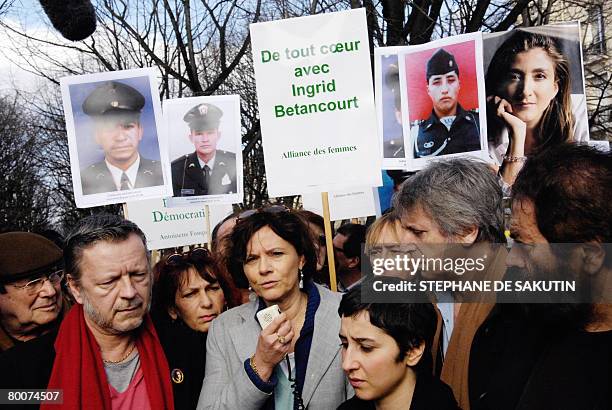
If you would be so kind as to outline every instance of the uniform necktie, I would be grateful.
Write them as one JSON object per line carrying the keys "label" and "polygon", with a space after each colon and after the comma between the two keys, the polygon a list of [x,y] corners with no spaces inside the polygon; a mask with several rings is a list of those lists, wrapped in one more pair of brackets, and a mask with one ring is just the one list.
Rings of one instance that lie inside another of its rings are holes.
{"label": "uniform necktie", "polygon": [[121,177],[120,184],[120,190],[128,190],[130,189],[129,180],[126,173],[124,172],[123,172]]}
{"label": "uniform necktie", "polygon": [[209,166],[208,165],[204,165],[204,172],[203,170],[204,176],[204,185],[203,194],[206,195],[208,194],[209,187],[210,181],[210,172],[211,170]]}

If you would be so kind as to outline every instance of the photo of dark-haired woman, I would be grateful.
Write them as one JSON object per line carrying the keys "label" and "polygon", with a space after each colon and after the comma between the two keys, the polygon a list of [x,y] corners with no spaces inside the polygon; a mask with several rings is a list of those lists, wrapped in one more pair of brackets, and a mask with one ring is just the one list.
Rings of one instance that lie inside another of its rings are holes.
{"label": "photo of dark-haired woman", "polygon": [[581,60],[579,53],[570,60],[566,51],[579,42],[570,40],[571,36],[555,36],[519,30],[511,33],[496,50],[488,65],[486,77],[486,88],[489,106],[487,122],[489,139],[489,151],[491,156],[500,166],[500,174],[505,183],[512,185],[526,158],[534,152],[563,142],[588,140],[588,125],[586,119],[586,103],[579,93],[582,87]]}

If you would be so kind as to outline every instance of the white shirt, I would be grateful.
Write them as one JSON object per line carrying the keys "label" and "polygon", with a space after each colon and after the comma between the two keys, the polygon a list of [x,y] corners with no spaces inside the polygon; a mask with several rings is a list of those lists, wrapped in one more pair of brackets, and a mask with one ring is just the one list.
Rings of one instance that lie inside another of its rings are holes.
{"label": "white shirt", "polygon": [[210,173],[212,173],[212,169],[213,169],[216,156],[216,154],[207,162],[203,161],[198,155],[197,157],[198,161],[202,170],[204,170],[204,166],[207,165],[210,169]]}
{"label": "white shirt", "polygon": [[112,165],[106,159],[105,162],[107,167],[110,171],[115,185],[118,191],[121,189],[121,177],[124,172],[127,176],[129,181],[128,183],[129,189],[133,189],[135,185],[136,180],[140,163],[140,159],[139,154],[136,160],[128,169],[124,171]]}
{"label": "white shirt", "polygon": [[443,322],[442,331],[442,340],[443,354],[445,357],[454,327],[454,303],[438,302],[437,306],[441,314]]}

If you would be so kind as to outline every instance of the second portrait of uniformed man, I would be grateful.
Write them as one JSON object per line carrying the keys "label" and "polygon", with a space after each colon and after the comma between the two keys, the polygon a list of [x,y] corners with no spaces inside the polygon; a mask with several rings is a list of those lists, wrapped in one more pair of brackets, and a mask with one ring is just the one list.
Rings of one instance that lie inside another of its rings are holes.
{"label": "second portrait of uniformed man", "polygon": [[173,160],[171,165],[173,190],[176,197],[230,194],[237,194],[236,153],[216,148],[223,134],[219,128],[224,113],[218,106],[208,103],[199,103],[188,110],[183,117],[183,121],[188,125],[189,131],[188,138],[193,147],[193,152],[182,156]]}
{"label": "second portrait of uniformed man", "polygon": [[139,145],[143,138],[144,131],[141,122],[141,112],[145,104],[145,98],[139,91],[129,85],[116,81],[107,81],[96,87],[83,102],[82,111],[93,120],[94,141],[104,151],[104,159],[81,169],[81,182],[84,195],[157,186],[164,184],[160,161],[146,158],[139,154]]}
{"label": "second portrait of uniformed man", "polygon": [[[426,63],[426,91],[431,101],[432,108],[428,119],[412,121],[410,131],[414,158],[422,158],[473,151],[481,150],[479,116],[476,110],[465,110],[459,102],[461,87],[462,70],[458,65],[454,55],[443,48],[438,48],[431,56]],[[412,102],[409,95],[409,107]]]}

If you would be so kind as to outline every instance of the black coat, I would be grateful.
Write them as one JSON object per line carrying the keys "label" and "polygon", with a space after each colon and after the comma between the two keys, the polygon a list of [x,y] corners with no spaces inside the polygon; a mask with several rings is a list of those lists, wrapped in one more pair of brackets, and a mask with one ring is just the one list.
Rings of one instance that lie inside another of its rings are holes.
{"label": "black coat", "polygon": [[166,356],[171,374],[175,408],[177,410],[188,410],[196,408],[204,377],[206,356],[206,334],[194,331],[181,321],[171,321],[167,314],[153,314],[152,318],[163,349]]}
{"label": "black coat", "polygon": [[[117,191],[117,188],[113,180],[111,173],[104,160],[95,164],[89,166],[81,170],[81,182],[83,190],[83,195],[102,193]],[[163,175],[161,165],[159,161],[146,159],[141,156],[135,184],[134,188],[142,188],[163,185]]]}
{"label": "black coat", "polygon": [[557,329],[545,328],[543,324],[524,316],[517,304],[506,304],[496,306],[475,335],[470,354],[469,379],[470,406],[472,410],[537,410],[544,409],[567,410],[606,410],[611,408],[612,358],[612,332],[589,333],[581,331],[561,331]]}
{"label": "black coat", "polygon": [[457,109],[456,117],[449,130],[440,121],[433,111],[428,119],[416,124],[412,124],[412,130],[419,130],[412,133],[414,156],[416,158],[445,155],[450,154],[481,150],[479,124],[479,114],[471,111],[466,111],[458,104]]}
{"label": "black coat", "polygon": [[207,186],[204,179],[204,173],[201,167],[195,152],[177,159],[172,162],[172,179],[174,196],[186,196],[213,195],[237,193],[236,161],[236,157],[234,153],[221,150],[217,150],[215,156],[215,160],[210,177],[210,182]]}
{"label": "black coat", "polygon": [[[450,387],[438,379],[427,375],[418,376],[409,410],[460,410],[457,404]],[[337,410],[375,410],[375,402],[358,399],[357,395],[353,397],[340,405]]]}
{"label": "black coat", "polygon": [[[23,389],[27,390],[36,389],[46,389],[51,375],[55,358],[54,342],[57,336],[57,329],[30,341],[16,345],[12,348],[0,354],[0,388],[5,389]],[[27,409],[38,408],[38,405],[11,405],[9,409]]]}

